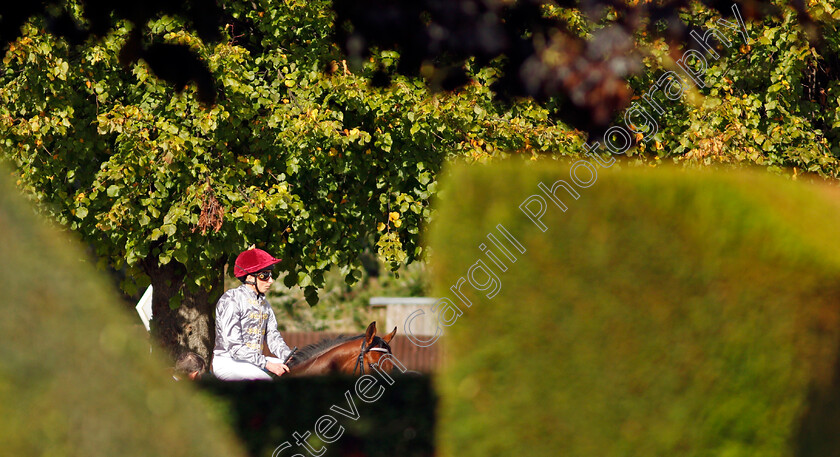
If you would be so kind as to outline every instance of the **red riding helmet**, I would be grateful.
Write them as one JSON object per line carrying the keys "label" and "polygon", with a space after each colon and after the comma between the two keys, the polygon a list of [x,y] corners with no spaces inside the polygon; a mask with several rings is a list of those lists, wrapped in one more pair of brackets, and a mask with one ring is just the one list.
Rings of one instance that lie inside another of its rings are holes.
{"label": "red riding helmet", "polygon": [[244,251],[238,255],[235,261],[234,270],[234,276],[240,278],[267,268],[282,261],[274,257],[265,251],[257,248]]}

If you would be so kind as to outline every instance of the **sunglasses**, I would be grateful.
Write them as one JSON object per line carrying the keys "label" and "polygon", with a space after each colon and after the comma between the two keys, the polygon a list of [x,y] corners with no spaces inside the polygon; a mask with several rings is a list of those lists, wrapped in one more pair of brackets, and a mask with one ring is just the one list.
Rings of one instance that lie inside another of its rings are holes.
{"label": "sunglasses", "polygon": [[266,281],[272,278],[272,271],[266,270],[256,273],[257,280],[258,279],[264,281]]}

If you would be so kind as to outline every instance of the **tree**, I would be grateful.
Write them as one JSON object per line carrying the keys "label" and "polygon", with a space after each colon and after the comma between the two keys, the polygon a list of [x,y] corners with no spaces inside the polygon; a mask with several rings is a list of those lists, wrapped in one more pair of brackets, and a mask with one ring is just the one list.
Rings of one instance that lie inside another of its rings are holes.
{"label": "tree", "polygon": [[[254,242],[283,258],[288,285],[300,285],[314,304],[326,268],[340,266],[350,283],[359,277],[358,252],[373,247],[394,266],[422,256],[418,232],[433,217],[428,206],[442,162],[453,157],[479,162],[513,154],[579,156],[585,135],[550,121],[572,103],[552,96],[543,106],[520,98],[501,105],[490,88],[506,78],[504,55],[490,61],[446,55],[421,67],[421,75],[443,82],[452,61],[464,67],[468,83],[444,93],[429,92],[426,80],[405,76],[404,45],[382,50],[367,40],[356,55],[367,56],[360,66],[347,65],[335,39],[335,18],[326,1],[286,3],[270,7],[255,3],[229,3],[222,41],[213,45],[199,38],[181,20],[167,16],[148,23],[147,46],[176,46],[202,58],[219,85],[218,103],[213,108],[197,102],[192,87],[180,93],[153,76],[144,60],[123,69],[118,56],[132,35],[128,23],[121,23],[101,42],[88,41],[78,49],[44,31],[44,21],[33,20],[5,54],[0,95],[0,129],[4,155],[14,163],[20,186],[57,220],[94,245],[103,262],[130,269],[124,290],[150,282],[155,285],[156,333],[167,348],[183,344],[206,355],[212,342],[211,306],[220,292],[222,266],[243,248]],[[719,162],[760,164],[798,176],[802,170],[837,178],[838,106],[832,96],[838,85],[836,9],[827,1],[815,2],[808,15],[823,32],[822,42],[814,43],[802,14],[780,2],[775,15],[746,24],[752,43],[725,52],[708,67],[706,88],[690,90],[659,117],[658,137],[637,134],[627,152],[630,164],[657,165],[667,158],[693,166]],[[716,25],[720,10],[697,4],[677,10],[678,34],[651,21],[635,32],[636,45],[623,54],[644,59],[617,102],[646,92],[693,42],[674,44],[673,38]],[[540,13],[563,21],[578,43],[615,44],[615,27],[631,26],[625,9],[608,7],[594,22],[579,9],[557,7]],[[608,122],[623,123],[625,113],[609,111]],[[370,87],[367,81],[391,78],[387,88]],[[591,128],[591,111],[573,111]],[[351,20],[347,41],[357,35]]]}
{"label": "tree", "polygon": [[339,49],[330,43],[332,15],[323,1],[252,7],[250,2],[227,5],[233,19],[225,26],[225,40],[215,45],[204,43],[177,19],[165,16],[148,25],[154,43],[184,45],[204,60],[220,86],[216,106],[201,105],[192,88],[179,93],[153,76],[143,60],[123,70],[118,55],[132,33],[124,22],[102,40],[75,47],[45,32],[41,21],[33,20],[6,53],[0,87],[0,132],[4,154],[13,163],[18,184],[49,215],[93,245],[103,264],[129,269],[122,288],[130,292],[149,282],[154,286],[154,333],[168,351],[182,345],[207,356],[213,344],[212,306],[221,292],[224,265],[253,242],[285,260],[279,267],[287,273],[286,286],[302,286],[310,303],[315,303],[324,272],[332,266],[341,267],[349,283],[360,277],[359,253],[371,247],[394,266],[420,257],[419,229],[430,220],[429,200],[436,191],[436,176],[444,160],[451,156],[479,162],[515,151],[568,151],[580,144],[580,136],[549,121],[546,110],[524,100],[504,109],[493,102],[487,85],[494,75],[490,69],[477,73],[474,82],[453,94],[432,94],[418,79],[397,77],[388,89],[369,87],[366,83],[376,69],[396,66],[397,53],[384,51],[356,74],[344,66]]}

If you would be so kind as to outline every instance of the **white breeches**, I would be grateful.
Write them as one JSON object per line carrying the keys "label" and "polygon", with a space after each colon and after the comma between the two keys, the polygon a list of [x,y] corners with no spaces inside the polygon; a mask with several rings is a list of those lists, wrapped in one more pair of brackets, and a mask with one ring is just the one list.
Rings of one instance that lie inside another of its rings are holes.
{"label": "white breeches", "polygon": [[[270,374],[256,365],[246,362],[222,356],[214,356],[212,363],[212,373],[219,379],[227,381],[250,380],[271,380],[272,378]],[[283,361],[277,358],[267,356],[266,361],[272,363],[282,363]]]}

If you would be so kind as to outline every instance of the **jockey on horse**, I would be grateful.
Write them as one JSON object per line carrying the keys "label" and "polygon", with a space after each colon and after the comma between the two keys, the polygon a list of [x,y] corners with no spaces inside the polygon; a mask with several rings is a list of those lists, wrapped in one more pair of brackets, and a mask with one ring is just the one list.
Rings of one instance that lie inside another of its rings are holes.
{"label": "jockey on horse", "polygon": [[[216,335],[212,366],[213,375],[222,380],[272,380],[270,373],[280,376],[289,371],[289,367],[283,362],[291,352],[278,330],[275,314],[265,298],[266,293],[273,283],[272,267],[280,261],[261,249],[249,249],[239,254],[234,264],[234,274],[243,284],[225,292],[216,304]],[[272,354],[278,357],[266,357],[262,351],[264,341]]]}

